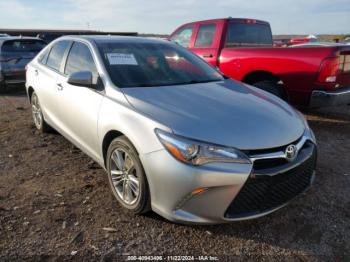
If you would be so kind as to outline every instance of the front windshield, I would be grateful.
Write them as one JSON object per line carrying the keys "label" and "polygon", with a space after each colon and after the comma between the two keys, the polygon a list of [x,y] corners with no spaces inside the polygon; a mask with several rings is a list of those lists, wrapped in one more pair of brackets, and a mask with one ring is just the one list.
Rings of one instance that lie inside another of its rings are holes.
{"label": "front windshield", "polygon": [[199,58],[185,49],[176,45],[167,42],[163,43],[147,43],[113,42],[103,42],[99,44],[99,49],[103,58],[105,65],[114,84],[120,88],[131,87],[159,86],[189,84],[224,80],[223,77],[215,69]]}

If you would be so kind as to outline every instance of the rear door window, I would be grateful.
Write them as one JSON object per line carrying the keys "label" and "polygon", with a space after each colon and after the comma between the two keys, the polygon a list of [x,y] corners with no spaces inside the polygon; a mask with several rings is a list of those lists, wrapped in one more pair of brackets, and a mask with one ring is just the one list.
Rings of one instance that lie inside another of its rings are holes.
{"label": "rear door window", "polygon": [[90,71],[93,76],[93,80],[96,84],[96,82],[98,75],[96,66],[89,48],[84,44],[79,42],[74,42],[74,43],[68,55],[64,74],[69,75],[75,72],[84,71]]}
{"label": "rear door window", "polygon": [[1,50],[2,52],[15,53],[37,53],[43,49],[46,45],[47,44],[43,41],[39,40],[26,40],[22,39],[24,40],[10,40],[3,43]]}
{"label": "rear door window", "polygon": [[47,59],[47,61],[46,65],[51,68],[57,71],[60,71],[60,69],[64,55],[71,42],[69,41],[60,41],[56,43],[55,43],[51,49],[51,50]]}
{"label": "rear door window", "polygon": [[176,32],[171,38],[171,42],[172,41],[179,44],[184,47],[189,47],[190,42],[193,31],[193,25],[192,25],[185,27]]}
{"label": "rear door window", "polygon": [[195,47],[211,47],[213,43],[216,30],[216,25],[214,24],[204,24],[199,26],[197,37],[195,43]]}

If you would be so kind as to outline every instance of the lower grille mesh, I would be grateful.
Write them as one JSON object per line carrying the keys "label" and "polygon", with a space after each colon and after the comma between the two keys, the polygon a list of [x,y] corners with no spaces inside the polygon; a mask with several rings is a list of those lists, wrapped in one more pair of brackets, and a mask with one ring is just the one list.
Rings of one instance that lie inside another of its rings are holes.
{"label": "lower grille mesh", "polygon": [[226,212],[225,216],[229,218],[242,217],[261,213],[279,207],[292,199],[299,194],[306,190],[310,186],[311,180],[315,166],[316,158],[316,153],[314,152],[310,158],[298,166],[286,172],[272,176],[262,176],[250,177],[240,191],[228,208]]}

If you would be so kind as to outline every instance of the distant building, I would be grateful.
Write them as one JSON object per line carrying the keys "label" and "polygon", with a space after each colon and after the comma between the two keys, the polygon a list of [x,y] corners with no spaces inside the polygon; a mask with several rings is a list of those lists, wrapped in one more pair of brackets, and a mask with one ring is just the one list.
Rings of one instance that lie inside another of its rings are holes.
{"label": "distant building", "polygon": [[14,36],[23,35],[21,36],[26,36],[39,37],[47,42],[50,42],[55,39],[61,36],[66,35],[117,35],[132,36],[136,36],[139,34],[136,32],[105,32],[101,31],[85,30],[61,30],[41,29],[0,29],[0,34],[6,34]]}

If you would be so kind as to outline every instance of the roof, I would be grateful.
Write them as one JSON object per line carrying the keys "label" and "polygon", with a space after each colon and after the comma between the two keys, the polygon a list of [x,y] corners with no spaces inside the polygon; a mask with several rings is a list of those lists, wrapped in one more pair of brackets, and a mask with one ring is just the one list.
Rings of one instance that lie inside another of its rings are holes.
{"label": "roof", "polygon": [[245,21],[249,20],[251,21],[255,21],[259,23],[270,24],[266,21],[250,18],[237,18],[227,17],[225,18],[221,18],[205,20],[195,21],[187,23],[185,24],[189,24],[201,22],[213,22],[225,20],[236,21]]}
{"label": "roof", "polygon": [[129,36],[124,36],[104,35],[69,35],[59,38],[62,39],[82,39],[93,42],[100,43],[112,42],[116,42],[139,43],[158,43],[165,42],[165,40],[160,39],[143,37]]}
{"label": "roof", "polygon": [[81,35],[84,34],[88,35],[95,34],[101,34],[122,35],[137,35],[137,32],[115,32],[111,31],[109,32],[99,31],[89,30],[69,29],[8,29],[0,28],[0,33],[17,34],[27,35],[48,34],[65,34],[63,35],[70,34],[77,34]]}
{"label": "roof", "polygon": [[6,41],[13,40],[36,40],[43,41],[42,39],[34,37],[29,37],[13,36],[3,36],[5,37],[0,37],[0,44],[1,44]]}

